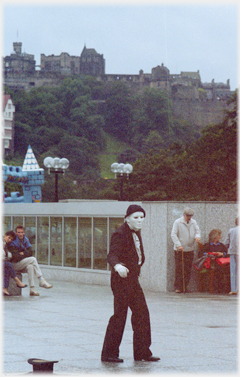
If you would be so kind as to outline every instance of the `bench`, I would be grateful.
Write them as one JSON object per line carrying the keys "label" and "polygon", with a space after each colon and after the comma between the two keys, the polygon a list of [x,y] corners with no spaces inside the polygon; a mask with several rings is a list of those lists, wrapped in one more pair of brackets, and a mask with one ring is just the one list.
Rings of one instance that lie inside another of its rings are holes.
{"label": "bench", "polygon": [[[16,281],[14,279],[10,278],[9,284],[8,291],[11,296],[21,296],[22,294],[22,289],[18,287]],[[16,274],[20,281],[22,281],[22,274],[18,272]]]}

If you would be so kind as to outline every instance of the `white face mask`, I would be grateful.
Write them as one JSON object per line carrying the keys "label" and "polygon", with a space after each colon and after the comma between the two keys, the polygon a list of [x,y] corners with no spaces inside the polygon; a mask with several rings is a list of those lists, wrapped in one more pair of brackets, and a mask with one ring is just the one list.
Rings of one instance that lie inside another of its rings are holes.
{"label": "white face mask", "polygon": [[142,226],[144,219],[144,213],[142,212],[136,212],[130,215],[126,218],[127,223],[131,229],[135,230],[136,231],[140,230],[142,227]]}

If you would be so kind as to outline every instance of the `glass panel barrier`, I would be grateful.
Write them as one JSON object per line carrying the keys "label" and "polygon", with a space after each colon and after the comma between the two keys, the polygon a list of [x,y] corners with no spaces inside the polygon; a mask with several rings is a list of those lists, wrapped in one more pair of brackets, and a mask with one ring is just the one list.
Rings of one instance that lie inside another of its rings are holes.
{"label": "glass panel barrier", "polygon": [[25,234],[26,236],[29,240],[32,246],[33,251],[33,255],[36,255],[36,218],[34,217],[25,217]]}
{"label": "glass panel barrier", "polygon": [[124,219],[122,218],[109,218],[109,244],[110,246],[111,237],[114,232],[124,223]]}
{"label": "glass panel barrier", "polygon": [[64,220],[64,266],[72,267],[76,267],[76,243],[77,223],[77,219],[75,218],[71,218],[65,217]]}
{"label": "glass panel barrier", "polygon": [[13,230],[15,231],[16,226],[21,225],[23,225],[23,216],[14,216],[13,219]]}
{"label": "glass panel barrier", "polygon": [[107,218],[94,218],[93,226],[93,268],[95,269],[106,270],[107,268]]}
{"label": "glass panel barrier", "polygon": [[61,266],[62,264],[62,217],[50,217],[50,251],[51,249],[50,256],[50,264],[52,265],[56,265]]}
{"label": "glass panel barrier", "polygon": [[92,234],[92,219],[90,218],[78,218],[78,268],[91,268],[91,254]]}
{"label": "glass panel barrier", "polygon": [[11,217],[9,216],[4,216],[3,219],[3,231],[2,229],[3,233],[2,236],[4,236],[4,234],[8,231],[12,230],[11,225]]}
{"label": "glass panel barrier", "polygon": [[49,218],[47,217],[38,217],[37,220],[37,250],[38,262],[44,264],[48,264],[49,244]]}
{"label": "glass panel barrier", "polygon": [[33,250],[37,250],[37,259],[40,264],[46,264],[62,266],[62,252],[64,256],[63,266],[72,267],[107,270],[107,254],[112,234],[117,228],[123,224],[124,219],[119,217],[113,218],[105,218],[77,217],[64,217],[64,242],[63,239],[63,217],[36,216],[26,216],[23,220],[23,216],[5,216],[3,219],[3,231],[11,230],[11,219],[14,226],[25,224],[25,233],[33,247]]}

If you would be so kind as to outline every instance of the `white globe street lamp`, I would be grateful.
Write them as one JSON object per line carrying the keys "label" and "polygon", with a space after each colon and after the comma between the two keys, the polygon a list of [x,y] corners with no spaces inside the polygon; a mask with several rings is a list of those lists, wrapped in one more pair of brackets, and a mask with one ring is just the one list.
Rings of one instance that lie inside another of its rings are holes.
{"label": "white globe street lamp", "polygon": [[69,165],[69,160],[65,158],[61,158],[61,159],[57,157],[54,158],[50,157],[46,157],[43,162],[45,167],[48,168],[48,174],[53,173],[55,174],[55,202],[58,202],[58,174],[65,174],[65,172]]}
{"label": "white globe street lamp", "polygon": [[120,177],[120,199],[122,202],[123,198],[123,182],[124,176],[126,176],[128,180],[129,176],[129,174],[131,174],[133,170],[133,166],[131,164],[117,163],[116,162],[111,165],[111,171],[115,174],[115,178]]}

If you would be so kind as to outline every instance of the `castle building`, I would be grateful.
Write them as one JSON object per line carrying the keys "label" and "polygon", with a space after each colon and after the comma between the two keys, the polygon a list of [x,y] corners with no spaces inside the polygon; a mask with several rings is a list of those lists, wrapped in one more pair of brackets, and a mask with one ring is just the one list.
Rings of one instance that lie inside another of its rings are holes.
{"label": "castle building", "polygon": [[[123,82],[133,91],[141,93],[147,87],[154,88],[167,91],[172,101],[175,101],[180,109],[184,101],[188,102],[188,106],[196,108],[196,101],[201,102],[204,108],[203,102],[214,103],[218,114],[221,110],[219,109],[226,105],[226,101],[231,97],[233,93],[230,89],[230,83],[228,79],[226,83],[215,83],[213,79],[211,83],[202,83],[199,70],[194,72],[182,71],[178,74],[171,74],[168,68],[162,64],[152,68],[151,73],[145,73],[141,70],[136,74],[105,74],[105,60],[102,54],[97,53],[94,48],[87,48],[85,44],[80,56],[72,56],[65,52],[58,55],[49,55],[41,54],[41,59],[40,70],[35,70],[35,61],[33,55],[22,53],[22,43],[13,42],[14,53],[4,58],[4,84],[13,90],[17,90],[22,89],[28,91],[34,87],[47,86],[58,86],[66,75],[77,75],[75,76],[85,75],[94,76],[97,80],[105,83],[111,85],[115,82]],[[202,115],[198,117],[202,124],[215,119],[203,119]],[[208,113],[204,109],[203,113]],[[187,120],[192,121],[192,117]]]}
{"label": "castle building", "polygon": [[3,94],[3,116],[2,120],[3,124],[2,130],[3,152],[4,156],[6,156],[10,154],[14,154],[14,118],[15,106],[14,106],[10,95]]}
{"label": "castle building", "polygon": [[105,73],[105,60],[102,55],[98,54],[95,49],[89,49],[84,46],[83,50],[80,57],[80,74],[89,75],[94,75],[92,76],[99,75],[104,75]]}
{"label": "castle building", "polygon": [[102,55],[98,54],[95,49],[89,48],[84,47],[80,56],[71,56],[67,53],[62,53],[58,56],[52,55],[46,56],[45,54],[41,54],[41,64],[40,64],[42,72],[52,72],[71,75],[78,75],[82,74],[95,76],[105,74],[105,60]]}
{"label": "castle building", "polygon": [[25,53],[26,52],[22,52],[22,43],[20,42],[14,42],[13,45],[14,52],[9,56],[4,57],[4,73],[5,77],[17,75],[21,74],[29,75],[34,74],[35,70],[35,65],[36,63],[34,59],[34,55]]}
{"label": "castle building", "polygon": [[52,73],[52,72],[70,75],[79,75],[80,73],[80,58],[77,56],[71,56],[67,53],[64,52],[57,56],[53,55],[46,56],[45,54],[41,54],[41,61],[40,65],[42,73]]}

